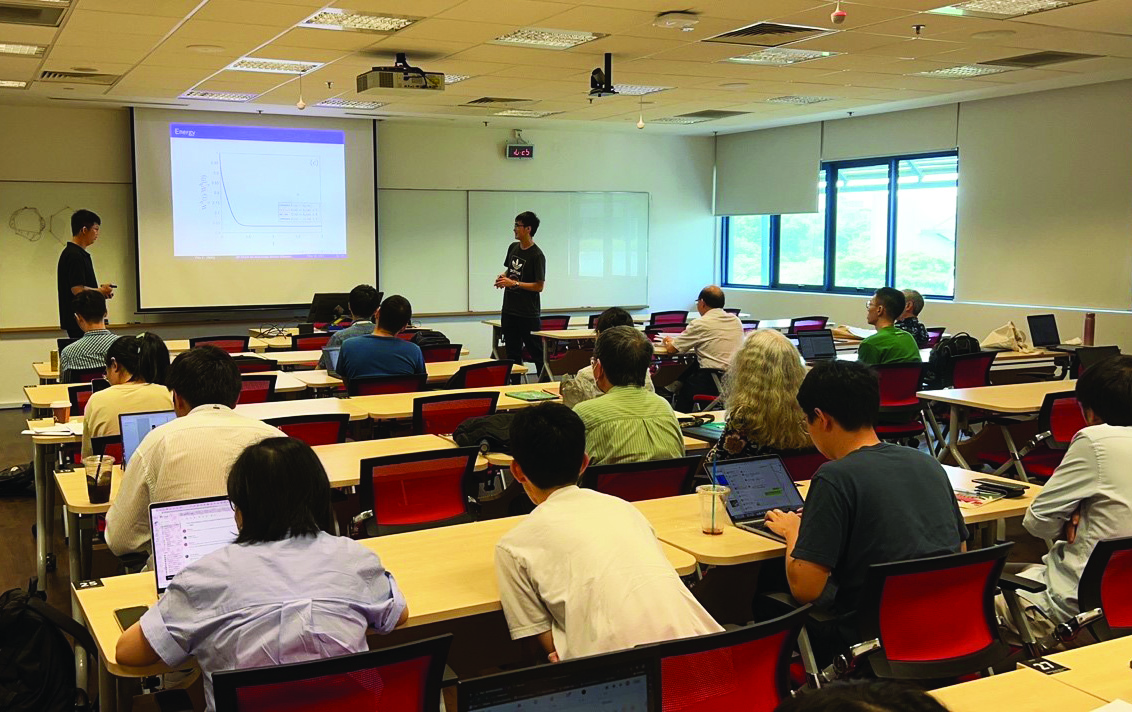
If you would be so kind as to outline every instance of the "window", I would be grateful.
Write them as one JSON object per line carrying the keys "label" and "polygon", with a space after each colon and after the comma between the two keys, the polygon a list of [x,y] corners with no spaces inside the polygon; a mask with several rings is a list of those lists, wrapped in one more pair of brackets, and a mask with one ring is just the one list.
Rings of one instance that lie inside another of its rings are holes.
{"label": "window", "polygon": [[870,293],[881,285],[918,289],[923,294],[938,297],[954,297],[958,157],[956,152],[824,163],[817,182],[818,212],[813,214],[723,217],[725,284],[840,293]]}

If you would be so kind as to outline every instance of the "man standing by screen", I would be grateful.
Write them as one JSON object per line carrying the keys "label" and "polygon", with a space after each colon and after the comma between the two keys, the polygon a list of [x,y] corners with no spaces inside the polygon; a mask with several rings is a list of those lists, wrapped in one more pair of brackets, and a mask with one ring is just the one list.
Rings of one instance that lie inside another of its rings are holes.
{"label": "man standing by screen", "polygon": [[73,311],[72,303],[75,296],[84,291],[98,291],[107,299],[112,299],[115,285],[107,283],[99,285],[95,276],[92,259],[87,250],[98,239],[100,230],[100,219],[98,215],[89,210],[81,209],[71,215],[72,240],[66,244],[58,260],[57,279],[60,325],[71,338],[80,338],[84,333],[77,323]]}
{"label": "man standing by screen", "polygon": [[544,287],[545,273],[545,256],[533,239],[541,221],[533,212],[527,211],[516,216],[514,223],[514,237],[519,242],[509,245],[504,263],[505,271],[497,277],[494,287],[505,290],[501,314],[501,325],[508,360],[518,363],[523,363],[522,352],[525,344],[537,373],[541,373],[543,362],[541,341],[531,333],[540,329],[540,294]]}

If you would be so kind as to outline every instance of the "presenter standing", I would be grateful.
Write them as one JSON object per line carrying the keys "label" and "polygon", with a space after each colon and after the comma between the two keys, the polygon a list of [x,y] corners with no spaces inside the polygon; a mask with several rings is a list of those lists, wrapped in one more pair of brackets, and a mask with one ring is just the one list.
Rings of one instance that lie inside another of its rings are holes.
{"label": "presenter standing", "polygon": [[98,291],[107,299],[112,299],[115,285],[107,283],[99,285],[95,276],[92,259],[87,249],[98,240],[100,229],[100,217],[91,211],[80,209],[71,215],[72,240],[66,244],[58,260],[57,279],[60,325],[72,339],[82,337],[84,332],[78,325],[75,318],[72,302],[75,296],[84,291]]}
{"label": "presenter standing", "polygon": [[522,352],[525,344],[538,373],[542,372],[543,360],[541,340],[531,334],[541,328],[540,294],[544,287],[546,262],[544,254],[533,240],[541,221],[533,212],[527,211],[516,216],[514,223],[514,236],[517,242],[509,245],[504,263],[505,271],[496,278],[495,287],[504,290],[501,318],[501,326],[508,360],[518,363],[523,363]]}

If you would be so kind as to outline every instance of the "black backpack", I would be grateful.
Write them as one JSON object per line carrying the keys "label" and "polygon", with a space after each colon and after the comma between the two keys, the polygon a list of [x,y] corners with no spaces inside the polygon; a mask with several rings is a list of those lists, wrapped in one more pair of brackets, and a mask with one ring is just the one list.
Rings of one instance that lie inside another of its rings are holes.
{"label": "black backpack", "polygon": [[43,599],[43,594],[36,591],[37,579],[32,577],[27,590],[12,589],[0,595],[0,709],[10,712],[73,712],[92,709],[85,692],[76,688],[75,669],[75,653],[63,633],[70,635],[88,654],[96,655],[95,643],[89,632],[69,616],[50,607]]}
{"label": "black backpack", "polygon": [[512,418],[514,414],[510,411],[491,415],[470,417],[456,427],[452,437],[460,447],[474,446],[479,448],[482,453],[492,452],[505,453],[510,453],[509,445],[510,439],[509,432]]}
{"label": "black backpack", "polygon": [[420,329],[413,334],[411,341],[420,347],[449,345],[451,342],[443,333],[435,330],[425,329]]}
{"label": "black backpack", "polygon": [[925,376],[925,381],[929,388],[940,388],[951,387],[951,383],[947,382],[947,377],[951,370],[951,359],[956,356],[981,352],[981,346],[979,341],[966,332],[961,332],[948,337],[941,339],[931,351],[927,370]]}
{"label": "black backpack", "polygon": [[0,472],[0,497],[25,496],[34,496],[34,463],[23,465],[14,466]]}

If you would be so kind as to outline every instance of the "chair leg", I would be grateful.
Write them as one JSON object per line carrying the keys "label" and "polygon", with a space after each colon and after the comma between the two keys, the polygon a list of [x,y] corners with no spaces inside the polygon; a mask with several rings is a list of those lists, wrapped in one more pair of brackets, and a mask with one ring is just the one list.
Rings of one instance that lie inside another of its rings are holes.
{"label": "chair leg", "polygon": [[1016,592],[1011,590],[1003,590],[1002,594],[1007,604],[1011,617],[1014,621],[1028,659],[1040,657],[1042,652],[1030,628],[1026,617]]}
{"label": "chair leg", "polygon": [[798,641],[799,650],[804,668],[808,686],[818,689],[822,686],[823,679],[822,674],[818,667],[806,629],[803,627],[799,634]]}
{"label": "chair leg", "polygon": [[1029,481],[1021,461],[1020,455],[1008,428],[1004,426],[1000,426],[1001,431],[1006,445],[1011,456],[1009,461],[996,470],[994,474],[999,475],[1004,474],[1011,464],[1013,465],[1018,479],[1025,483]]}

